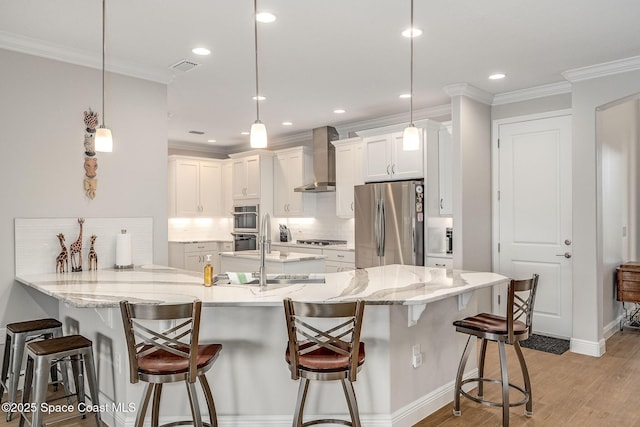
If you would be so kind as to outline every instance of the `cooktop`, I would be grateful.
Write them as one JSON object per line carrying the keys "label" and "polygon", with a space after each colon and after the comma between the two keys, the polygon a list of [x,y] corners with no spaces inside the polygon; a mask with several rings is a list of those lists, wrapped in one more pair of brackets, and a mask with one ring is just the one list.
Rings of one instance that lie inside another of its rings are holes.
{"label": "cooktop", "polygon": [[321,246],[334,245],[343,245],[347,244],[347,240],[340,240],[320,239],[302,239],[297,240],[298,245],[299,244],[304,244]]}

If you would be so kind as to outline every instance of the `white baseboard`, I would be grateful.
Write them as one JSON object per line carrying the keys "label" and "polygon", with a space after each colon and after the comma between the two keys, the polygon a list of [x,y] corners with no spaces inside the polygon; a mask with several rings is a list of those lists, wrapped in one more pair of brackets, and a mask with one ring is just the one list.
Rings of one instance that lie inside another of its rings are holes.
{"label": "white baseboard", "polygon": [[624,320],[624,315],[621,314],[618,318],[606,325],[603,330],[603,335],[605,340],[609,338],[619,331],[621,322]]}
{"label": "white baseboard", "polygon": [[[396,427],[410,427],[414,425],[431,414],[453,401],[454,393],[455,380],[452,381],[440,387],[432,392],[401,408],[392,414],[391,426]],[[466,379],[478,376],[478,369],[476,368],[466,373],[463,378]],[[474,385],[469,385],[465,390],[474,388]]]}
{"label": "white baseboard", "polygon": [[598,342],[583,340],[572,338],[570,342],[570,351],[576,353],[597,357],[599,357],[603,355],[605,351],[605,340],[603,339]]}

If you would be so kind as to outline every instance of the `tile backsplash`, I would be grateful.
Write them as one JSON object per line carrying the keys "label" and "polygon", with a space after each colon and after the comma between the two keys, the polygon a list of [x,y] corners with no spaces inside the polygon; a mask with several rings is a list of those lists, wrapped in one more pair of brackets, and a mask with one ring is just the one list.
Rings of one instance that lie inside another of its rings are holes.
{"label": "tile backsplash", "polygon": [[175,241],[222,240],[229,241],[233,240],[231,234],[233,227],[232,218],[170,218],[168,221],[168,241]]}

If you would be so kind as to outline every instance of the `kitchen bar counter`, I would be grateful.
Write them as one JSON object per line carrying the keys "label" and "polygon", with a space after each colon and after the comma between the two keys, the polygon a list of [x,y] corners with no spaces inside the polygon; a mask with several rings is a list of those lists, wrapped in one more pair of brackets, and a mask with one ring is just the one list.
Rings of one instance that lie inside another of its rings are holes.
{"label": "kitchen bar counter", "polygon": [[[76,273],[20,274],[15,280],[38,292],[58,300],[58,312],[48,314],[64,321],[65,333],[80,333],[93,341],[97,360],[101,404],[126,406],[132,403],[139,406],[143,386],[128,382],[127,367],[128,359],[118,304],[121,299],[154,303],[186,301],[197,297],[203,301],[200,342],[217,342],[223,345],[222,353],[207,376],[212,388],[220,426],[290,426],[296,399],[298,382],[291,380],[284,357],[287,338],[282,299],[286,297],[308,301],[341,301],[361,298],[366,301],[362,337],[367,349],[367,359],[354,385],[363,426],[390,427],[409,427],[451,401],[458,360],[464,348],[465,338],[455,332],[452,321],[477,313],[476,290],[496,284],[506,284],[506,277],[491,273],[479,273],[411,266],[395,265],[327,274],[325,284],[270,285],[265,290],[253,285],[228,285],[203,287],[199,273],[151,265],[128,270],[109,269]],[[313,383],[307,398],[307,413],[311,415],[348,417],[340,383],[317,384]],[[161,424],[190,417],[183,384],[165,385],[180,392],[165,391],[162,403]],[[103,412],[103,420],[111,427],[132,426],[136,412]],[[422,366],[412,366],[413,352],[417,348],[422,357]],[[476,369],[471,365],[465,376],[476,375]]]}

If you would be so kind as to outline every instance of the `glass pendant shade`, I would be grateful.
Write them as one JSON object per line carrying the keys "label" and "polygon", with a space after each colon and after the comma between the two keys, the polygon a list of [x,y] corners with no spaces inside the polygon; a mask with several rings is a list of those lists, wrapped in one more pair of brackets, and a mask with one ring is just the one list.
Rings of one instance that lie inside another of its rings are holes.
{"label": "glass pendant shade", "polygon": [[251,125],[250,138],[250,144],[251,148],[267,148],[267,134],[266,127],[263,123],[258,120]]}
{"label": "glass pendant shade", "polygon": [[111,133],[110,129],[103,127],[105,126],[101,126],[96,129],[95,142],[95,152],[113,152],[113,142]]}
{"label": "glass pendant shade", "polygon": [[403,151],[414,151],[419,150],[420,146],[420,138],[419,129],[412,124],[404,129],[403,136]]}

